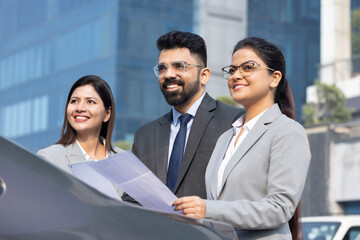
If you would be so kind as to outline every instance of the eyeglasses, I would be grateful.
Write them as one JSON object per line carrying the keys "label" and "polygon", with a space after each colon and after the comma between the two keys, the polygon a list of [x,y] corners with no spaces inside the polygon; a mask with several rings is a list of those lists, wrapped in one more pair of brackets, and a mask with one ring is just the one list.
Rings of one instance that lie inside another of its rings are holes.
{"label": "eyeglasses", "polygon": [[253,61],[247,61],[249,62],[245,62],[238,66],[231,65],[229,66],[223,67],[222,69],[224,76],[224,78],[228,80],[229,78],[235,74],[238,69],[242,77],[247,77],[251,76],[253,72],[257,70],[266,69],[270,70],[274,72],[275,70],[271,68],[265,66],[263,67],[259,64]]}
{"label": "eyeglasses", "polygon": [[[204,67],[203,66],[195,64],[189,64],[183,61],[178,61],[176,62],[172,62],[170,65],[170,67],[175,74],[181,74],[187,70],[189,70],[190,68],[187,69],[187,66],[202,67]],[[167,64],[156,64],[153,69],[156,76],[158,77],[163,75],[168,71],[169,67]]]}

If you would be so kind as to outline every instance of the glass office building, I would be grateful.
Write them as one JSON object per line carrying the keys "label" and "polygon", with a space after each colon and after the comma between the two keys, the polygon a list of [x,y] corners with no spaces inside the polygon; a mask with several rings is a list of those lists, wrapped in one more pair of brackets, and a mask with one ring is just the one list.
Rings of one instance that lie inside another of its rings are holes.
{"label": "glass office building", "polygon": [[280,47],[285,57],[287,65],[287,77],[294,96],[297,120],[301,122],[302,106],[306,101],[306,87],[313,84],[315,79],[318,77],[317,65],[320,61],[320,0],[309,0],[305,1],[289,0],[252,0],[248,2],[248,22],[247,35],[265,38]]}
{"label": "glass office building", "polygon": [[157,80],[152,71],[152,67],[157,63],[158,51],[155,44],[157,38],[162,34],[171,30],[193,31],[194,5],[192,0],[162,0],[156,1],[132,0],[3,0],[0,3],[0,135],[13,140],[34,152],[57,141],[59,137],[64,115],[66,97],[71,86],[78,78],[90,74],[99,75],[107,81],[113,90],[116,103],[116,122],[114,140],[125,139],[132,140],[132,135],[139,126],[167,112],[169,108],[159,89]]}
{"label": "glass office building", "polygon": [[[116,103],[116,114],[117,118],[113,140],[132,140],[133,133],[140,126],[164,114],[169,108],[161,93],[152,68],[156,63],[159,54],[155,44],[157,38],[162,34],[171,30],[196,31],[200,28],[202,34],[212,47],[217,46],[213,42],[222,46],[229,38],[215,33],[228,21],[239,15],[247,27],[234,27],[240,36],[260,36],[268,39],[281,47],[286,57],[288,68],[288,76],[294,95],[297,108],[298,120],[301,120],[301,106],[305,101],[305,87],[312,84],[317,75],[316,65],[319,61],[320,45],[320,0],[297,1],[293,0],[251,0],[233,8],[235,12],[222,11],[215,3],[202,4],[199,0],[16,0],[0,0],[0,134],[17,142],[34,152],[57,141],[60,136],[66,98],[71,85],[82,76],[90,74],[99,75],[107,81],[113,90]],[[215,66],[222,66],[227,63],[220,56],[208,60]],[[206,18],[204,14],[217,20],[220,24],[215,24]],[[247,15],[237,9],[247,8]],[[221,84],[227,85],[221,77]],[[212,93],[213,97],[217,97],[217,93]],[[214,70],[213,83],[216,75]]]}

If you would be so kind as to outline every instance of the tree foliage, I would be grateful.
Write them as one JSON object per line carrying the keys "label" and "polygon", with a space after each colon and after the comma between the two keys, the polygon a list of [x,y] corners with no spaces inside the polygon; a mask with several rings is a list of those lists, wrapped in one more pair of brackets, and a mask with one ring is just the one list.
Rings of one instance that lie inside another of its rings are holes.
{"label": "tree foliage", "polygon": [[128,141],[122,140],[118,141],[117,141],[113,143],[115,146],[120,148],[124,150],[131,150],[132,146],[132,143]]}
{"label": "tree foliage", "polygon": [[345,96],[340,89],[335,86],[335,84],[329,85],[316,81],[315,84],[317,96],[317,102],[305,104],[303,108],[304,118],[304,125],[311,125],[329,123],[336,123],[347,122],[351,120],[352,116],[353,109],[347,108],[346,105],[347,100]]}
{"label": "tree foliage", "polygon": [[237,107],[240,105],[234,101],[231,97],[227,96],[220,96],[216,98],[218,100],[222,102],[232,106]]}
{"label": "tree foliage", "polygon": [[352,11],[351,16],[351,37],[352,53],[353,55],[358,54],[360,54],[360,7]]}

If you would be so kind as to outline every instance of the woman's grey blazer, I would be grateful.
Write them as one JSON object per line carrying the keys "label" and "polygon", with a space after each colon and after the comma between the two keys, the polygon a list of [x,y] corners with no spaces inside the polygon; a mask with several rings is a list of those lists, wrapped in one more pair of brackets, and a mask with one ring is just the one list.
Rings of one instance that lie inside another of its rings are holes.
{"label": "woman's grey blazer", "polygon": [[[79,146],[75,142],[69,145],[65,146],[59,144],[55,144],[43,149],[39,150],[37,153],[37,155],[51,163],[71,174],[71,172],[68,166],[70,163],[74,163],[86,161],[85,157]],[[122,152],[123,150],[117,147],[112,147],[117,153],[111,152],[110,155]],[[123,191],[114,185],[114,187],[121,198]]]}
{"label": "woman's grey blazer", "polygon": [[291,239],[291,235],[288,222],[293,215],[301,197],[311,157],[307,136],[303,127],[298,123],[282,114],[277,104],[273,104],[259,119],[233,155],[226,167],[224,173],[219,196],[217,194],[217,173],[228,146],[234,133],[233,129],[228,130],[219,137],[213,153],[208,164],[205,177],[207,194],[206,207],[206,217],[231,224],[236,228],[239,239]]}

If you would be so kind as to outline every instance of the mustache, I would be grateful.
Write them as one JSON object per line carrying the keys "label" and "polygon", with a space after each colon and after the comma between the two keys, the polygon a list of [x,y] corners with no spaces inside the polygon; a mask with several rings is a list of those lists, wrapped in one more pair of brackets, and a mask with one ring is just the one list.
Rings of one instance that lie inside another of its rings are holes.
{"label": "mustache", "polygon": [[162,85],[163,88],[164,86],[164,89],[167,85],[176,84],[182,86],[180,85],[184,85],[184,81],[180,79],[167,79],[167,77]]}

